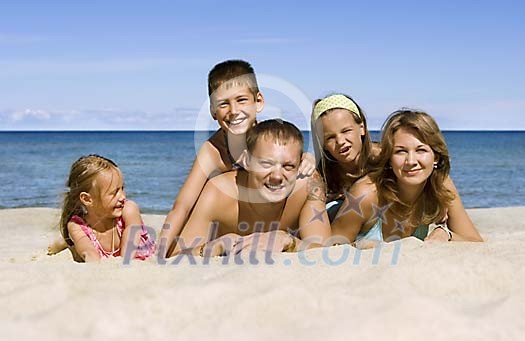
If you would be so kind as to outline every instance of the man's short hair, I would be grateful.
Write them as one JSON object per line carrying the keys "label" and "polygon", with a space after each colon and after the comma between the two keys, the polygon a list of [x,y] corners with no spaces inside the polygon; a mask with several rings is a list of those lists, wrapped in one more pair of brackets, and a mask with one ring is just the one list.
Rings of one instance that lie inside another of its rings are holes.
{"label": "man's short hair", "polygon": [[264,138],[282,145],[285,145],[291,142],[297,142],[300,144],[302,152],[304,145],[304,138],[300,130],[296,126],[289,122],[279,119],[270,119],[261,122],[252,127],[248,132],[246,140],[247,144],[247,149],[250,154],[254,151],[256,144],[259,139]]}
{"label": "man's short hair", "polygon": [[254,69],[248,62],[241,60],[227,60],[214,66],[208,75],[208,92],[209,96],[222,85],[230,81],[234,81],[235,83],[245,85],[250,88],[251,93],[256,97],[259,92],[258,86]]}

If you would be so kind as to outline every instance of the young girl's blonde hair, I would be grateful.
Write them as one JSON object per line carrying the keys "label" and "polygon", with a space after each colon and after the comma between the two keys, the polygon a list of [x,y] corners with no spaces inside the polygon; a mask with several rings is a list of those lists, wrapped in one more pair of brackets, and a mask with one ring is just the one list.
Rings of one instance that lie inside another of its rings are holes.
{"label": "young girl's blonde hair", "polygon": [[[447,208],[455,196],[443,185],[450,172],[450,163],[448,149],[444,138],[436,122],[431,116],[424,112],[404,108],[391,114],[383,126],[381,136],[381,151],[378,161],[378,168],[370,173],[370,177],[375,183],[377,187],[380,205],[391,204],[390,210],[396,215],[407,219],[410,225],[415,226],[439,222],[445,218]],[[398,182],[390,164],[390,159],[394,151],[394,134],[401,129],[407,130],[424,143],[430,146],[435,156],[436,165],[426,183],[420,198],[413,205],[404,202],[400,199]]]}
{"label": "young girl's blonde hair", "polygon": [[60,231],[68,246],[72,244],[68,234],[67,225],[71,218],[76,215],[84,219],[87,213],[86,209],[82,204],[80,200],[80,194],[83,192],[88,192],[94,187],[96,175],[105,170],[113,169],[118,170],[118,166],[111,160],[95,154],[80,157],[80,158],[72,164],[68,179],[66,183],[68,190],[64,193],[64,197],[60,222]]}

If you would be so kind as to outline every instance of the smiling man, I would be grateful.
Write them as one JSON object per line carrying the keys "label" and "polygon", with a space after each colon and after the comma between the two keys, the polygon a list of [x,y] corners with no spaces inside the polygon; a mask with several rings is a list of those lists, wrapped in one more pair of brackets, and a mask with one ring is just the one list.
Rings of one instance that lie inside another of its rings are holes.
{"label": "smiling man", "polygon": [[[175,249],[170,253],[170,257],[183,251],[189,252],[202,256],[208,242],[225,235],[247,236],[256,233],[276,231],[274,237],[281,238],[276,243],[278,251],[292,251],[319,246],[330,236],[330,227],[325,209],[325,186],[317,173],[309,177],[297,179],[304,143],[302,133],[291,123],[280,120],[266,120],[250,129],[247,136],[247,149],[244,155],[244,168],[219,175],[208,182],[204,188],[190,218],[184,228]],[[259,248],[268,250],[268,248],[259,241]]]}

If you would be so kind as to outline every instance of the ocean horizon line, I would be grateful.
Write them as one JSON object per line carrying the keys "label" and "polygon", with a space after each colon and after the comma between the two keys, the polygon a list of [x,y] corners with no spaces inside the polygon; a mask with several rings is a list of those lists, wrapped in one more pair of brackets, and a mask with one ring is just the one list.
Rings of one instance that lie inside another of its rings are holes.
{"label": "ocean horizon line", "polygon": [[[65,178],[72,162],[82,155],[97,154],[116,160],[128,179],[130,193],[136,196],[142,210],[168,209],[182,186],[195,159],[199,146],[212,134],[213,130],[200,131],[186,130],[122,130],[36,130],[0,131],[0,153],[3,157],[2,171],[0,175],[4,189],[0,195],[0,207],[37,206],[57,205],[58,201],[57,194],[63,191]],[[525,167],[525,160],[519,156],[525,145],[525,131],[474,131],[457,131],[442,131],[446,139],[452,166],[450,173],[461,195],[465,207],[490,207],[523,204],[522,198],[525,193],[525,178],[522,171]],[[303,131],[306,150],[312,150],[311,131]],[[371,140],[380,140],[380,131],[371,130]]]}

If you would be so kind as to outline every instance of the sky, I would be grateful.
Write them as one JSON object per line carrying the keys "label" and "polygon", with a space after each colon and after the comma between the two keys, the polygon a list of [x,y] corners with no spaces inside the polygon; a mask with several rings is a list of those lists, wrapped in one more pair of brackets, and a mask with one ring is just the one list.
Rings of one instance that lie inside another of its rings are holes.
{"label": "sky", "polygon": [[218,127],[209,114],[206,81],[208,72],[215,64],[228,59],[245,59],[254,66],[266,106],[259,119],[279,117],[295,123],[302,129],[308,129],[311,102],[332,92],[343,92],[353,97],[365,111],[370,129],[377,130],[392,111],[405,107],[423,110],[433,115],[443,130],[525,130],[525,1],[402,1],[160,1],[85,1],[19,0],[0,2],[0,130],[213,130]]}

